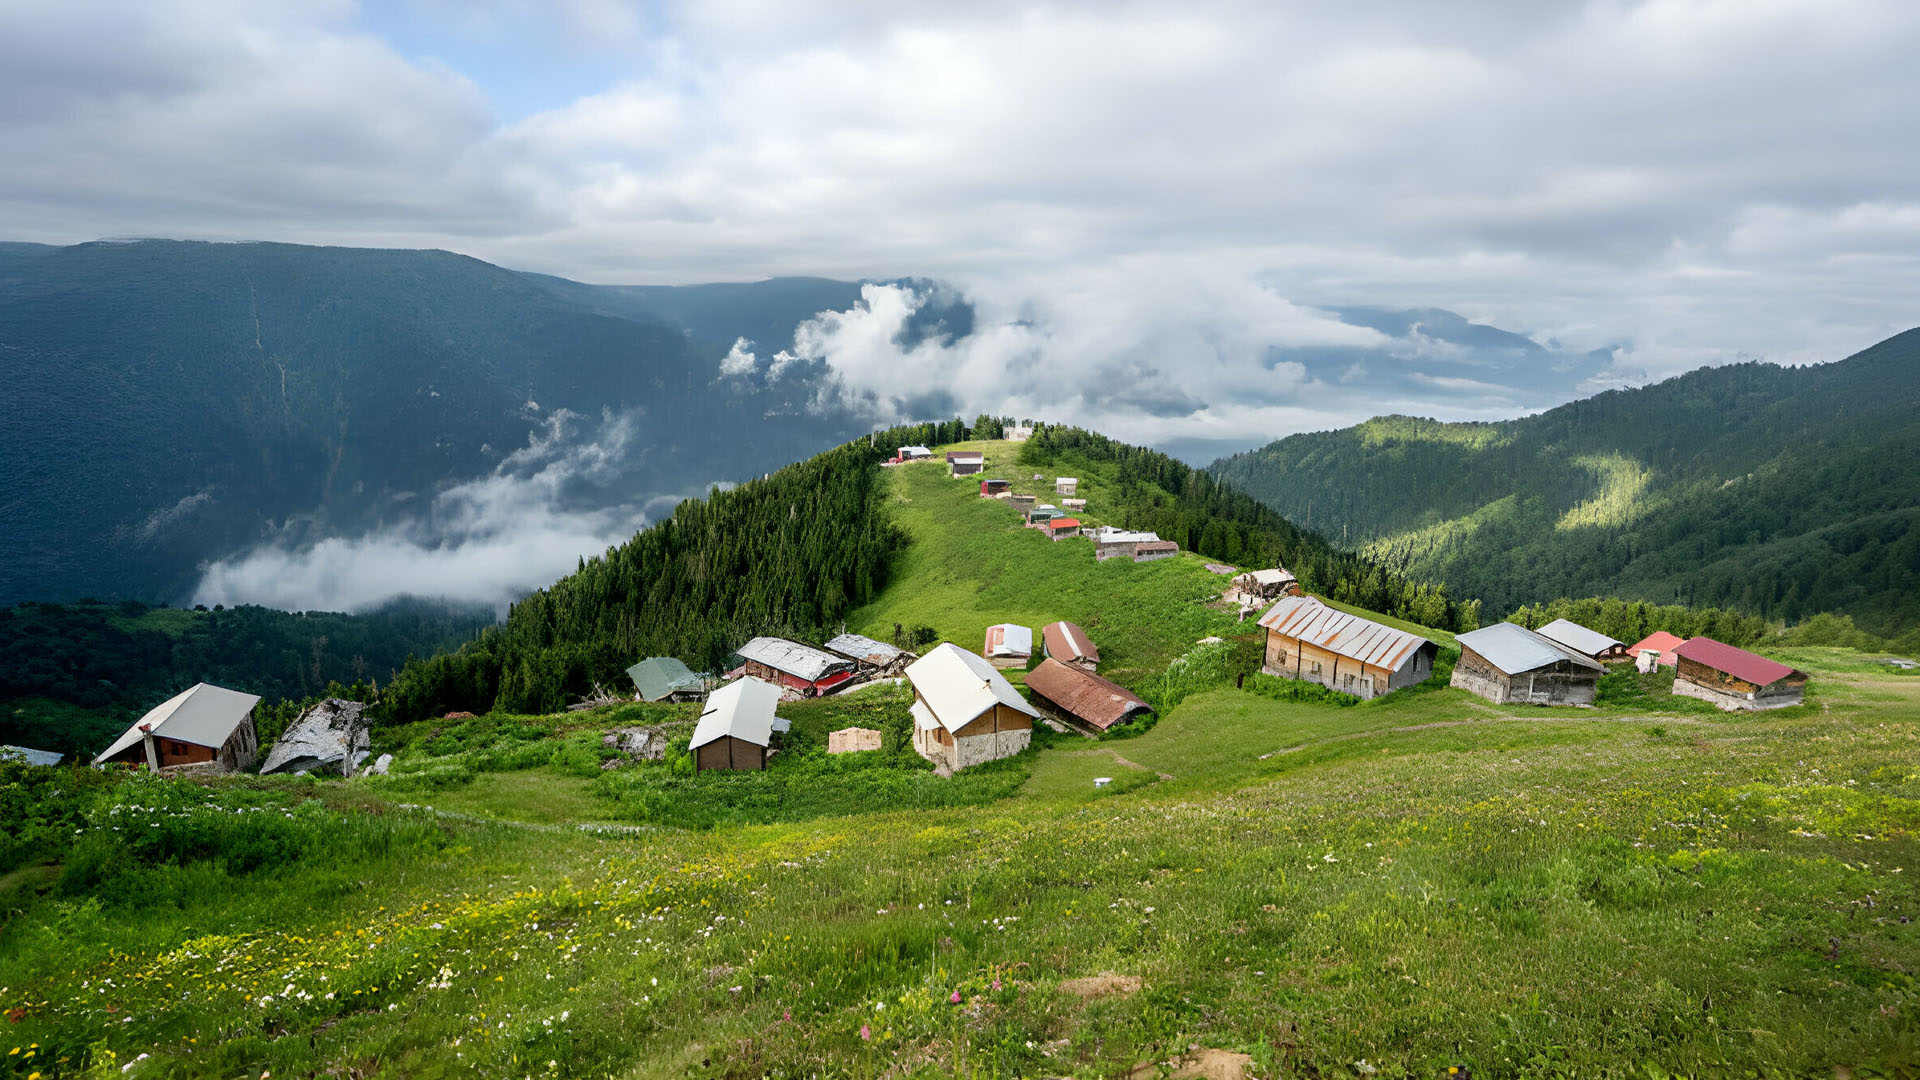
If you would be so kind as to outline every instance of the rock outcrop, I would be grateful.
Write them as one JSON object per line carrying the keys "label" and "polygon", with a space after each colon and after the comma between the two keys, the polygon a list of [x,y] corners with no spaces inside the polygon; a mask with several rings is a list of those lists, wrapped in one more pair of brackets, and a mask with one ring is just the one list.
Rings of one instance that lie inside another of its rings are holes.
{"label": "rock outcrop", "polygon": [[334,698],[324,700],[301,713],[274,744],[261,769],[262,774],[331,772],[349,776],[369,750],[369,735],[364,703]]}

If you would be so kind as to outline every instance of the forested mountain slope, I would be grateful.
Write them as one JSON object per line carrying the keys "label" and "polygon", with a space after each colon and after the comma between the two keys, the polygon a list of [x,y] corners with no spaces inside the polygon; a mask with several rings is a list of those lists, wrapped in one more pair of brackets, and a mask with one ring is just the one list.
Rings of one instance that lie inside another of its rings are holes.
{"label": "forested mountain slope", "polygon": [[1444,581],[1456,594],[1480,597],[1491,611],[1563,596],[1606,595],[1735,607],[1791,621],[1822,611],[1848,612],[1874,631],[1887,634],[1920,621],[1920,330],[1908,331],[1838,363],[1798,368],[1752,363],[1700,370],[1645,388],[1610,392],[1514,421],[1456,424],[1389,416],[1340,431],[1293,436],[1214,464],[1210,470],[1303,525],[1355,545],[1416,578]]}
{"label": "forested mountain slope", "polygon": [[[446,252],[144,241],[55,247],[0,244],[0,379],[7,388],[0,451],[9,473],[0,495],[0,601],[134,598],[178,602],[189,594],[204,563],[269,540],[293,546],[413,519],[447,485],[488,476],[532,438],[553,436],[556,413],[576,414],[566,437],[589,442],[619,424],[620,461],[557,496],[595,510],[764,471],[842,441],[866,425],[815,410],[805,369],[777,381],[751,375],[722,379],[717,367],[737,332],[791,335],[793,322],[859,293],[855,284],[781,281],[690,290],[617,290],[526,275]],[[755,418],[753,424],[714,424],[721,412]]]}

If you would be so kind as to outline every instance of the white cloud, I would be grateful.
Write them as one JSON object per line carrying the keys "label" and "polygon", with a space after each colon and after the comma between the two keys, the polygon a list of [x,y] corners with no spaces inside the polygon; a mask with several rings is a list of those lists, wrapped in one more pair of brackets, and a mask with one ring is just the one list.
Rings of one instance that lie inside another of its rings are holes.
{"label": "white cloud", "polygon": [[757,369],[757,357],[750,347],[754,344],[743,337],[737,339],[727,354],[720,362],[719,371],[723,377],[739,378],[749,375]]}

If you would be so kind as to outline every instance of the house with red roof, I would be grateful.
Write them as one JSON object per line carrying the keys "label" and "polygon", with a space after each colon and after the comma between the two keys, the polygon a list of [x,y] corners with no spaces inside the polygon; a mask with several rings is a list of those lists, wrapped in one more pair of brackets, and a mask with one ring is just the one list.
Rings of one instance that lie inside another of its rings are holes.
{"label": "house with red roof", "polygon": [[1807,675],[1784,664],[1709,638],[1695,637],[1674,649],[1677,663],[1673,693],[1706,700],[1728,711],[1778,708],[1802,704]]}
{"label": "house with red roof", "polygon": [[1677,660],[1674,650],[1684,643],[1684,639],[1665,631],[1656,631],[1630,647],[1628,651],[1635,659],[1637,665],[1642,672],[1655,670],[1660,667],[1675,667]]}

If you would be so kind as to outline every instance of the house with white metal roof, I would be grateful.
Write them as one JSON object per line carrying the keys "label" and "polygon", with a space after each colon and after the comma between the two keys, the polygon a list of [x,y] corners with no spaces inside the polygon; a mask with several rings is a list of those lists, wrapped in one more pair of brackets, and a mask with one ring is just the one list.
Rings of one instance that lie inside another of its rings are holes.
{"label": "house with white metal roof", "polygon": [[1575,652],[1602,663],[1623,662],[1632,658],[1632,654],[1624,643],[1563,617],[1538,628],[1536,633]]}
{"label": "house with white metal roof", "polygon": [[779,686],[749,676],[726,685],[708,696],[689,745],[696,771],[761,770],[766,767],[773,733],[787,731],[790,725],[775,714],[782,692]]}
{"label": "house with white metal roof", "polygon": [[1450,685],[1481,695],[1494,703],[1587,704],[1595,699],[1597,680],[1607,671],[1601,663],[1558,642],[1513,623],[1498,623],[1456,637],[1463,654],[1455,666]]}
{"label": "house with white metal roof", "polygon": [[1277,601],[1258,622],[1268,632],[1263,670],[1268,674],[1312,682],[1364,698],[1371,698],[1421,682],[1430,675],[1439,646],[1423,637],[1335,609],[1310,596],[1287,596]]}
{"label": "house with white metal roof", "polygon": [[260,697],[200,682],[150,710],[92,761],[97,766],[112,762],[146,767],[160,774],[186,770],[220,773],[240,771],[251,765],[259,754],[253,711]]}
{"label": "house with white metal roof", "polygon": [[909,666],[905,673],[916,694],[910,710],[914,721],[913,747],[927,759],[953,770],[1019,753],[1029,745],[1037,712],[989,662],[950,643],[943,643]]}
{"label": "house with white metal roof", "polygon": [[982,653],[994,666],[1004,668],[1025,667],[1031,657],[1033,648],[1033,632],[1030,627],[1013,624],[997,624],[987,628]]}

